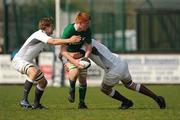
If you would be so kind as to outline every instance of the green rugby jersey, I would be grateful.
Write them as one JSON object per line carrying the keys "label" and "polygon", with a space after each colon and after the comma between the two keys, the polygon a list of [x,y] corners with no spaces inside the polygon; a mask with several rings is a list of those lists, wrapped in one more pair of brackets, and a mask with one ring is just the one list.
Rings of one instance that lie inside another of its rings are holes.
{"label": "green rugby jersey", "polygon": [[69,24],[64,30],[61,36],[62,39],[66,39],[72,37],[70,36],[76,35],[81,36],[81,40],[79,42],[67,44],[67,51],[70,52],[79,52],[80,49],[85,43],[90,44],[91,44],[91,31],[89,27],[86,31],[79,32],[75,30],[75,26],[74,25],[76,24],[72,23],[74,24]]}

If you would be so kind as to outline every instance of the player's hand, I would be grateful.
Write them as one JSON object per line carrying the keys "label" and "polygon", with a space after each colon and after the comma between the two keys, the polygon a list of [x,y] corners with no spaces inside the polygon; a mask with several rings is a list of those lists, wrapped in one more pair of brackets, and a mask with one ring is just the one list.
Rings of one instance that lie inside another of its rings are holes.
{"label": "player's hand", "polygon": [[83,69],[85,67],[79,64],[80,60],[81,59],[77,59],[76,62],[75,67],[76,65],[79,69]]}
{"label": "player's hand", "polygon": [[73,37],[69,38],[70,43],[78,42],[82,39],[81,38],[80,36],[71,36]]}

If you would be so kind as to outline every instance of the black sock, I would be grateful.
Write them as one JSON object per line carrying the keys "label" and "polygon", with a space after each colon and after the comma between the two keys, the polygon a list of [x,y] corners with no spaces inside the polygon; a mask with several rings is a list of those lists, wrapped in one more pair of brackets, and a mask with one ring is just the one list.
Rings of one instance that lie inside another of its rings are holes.
{"label": "black sock", "polygon": [[117,91],[115,89],[115,94],[111,97],[119,101],[126,102],[124,101],[128,101],[128,99],[122,95]]}
{"label": "black sock", "polygon": [[70,86],[70,92],[75,92],[75,89],[76,81],[72,80],[69,80]]}
{"label": "black sock", "polygon": [[84,103],[85,97],[86,96],[87,84],[83,85],[80,84],[79,87],[79,99],[80,103]]}
{"label": "black sock", "polygon": [[39,89],[37,88],[39,87],[36,87],[35,92],[35,96],[34,103],[35,105],[39,105],[40,104],[40,100],[44,91]]}
{"label": "black sock", "polygon": [[150,90],[143,85],[141,85],[139,92],[145,95],[150,97],[155,100],[157,99],[157,95],[155,94]]}
{"label": "black sock", "polygon": [[23,98],[24,100],[28,100],[28,96],[33,84],[33,83],[27,80],[26,79],[24,86],[24,94]]}

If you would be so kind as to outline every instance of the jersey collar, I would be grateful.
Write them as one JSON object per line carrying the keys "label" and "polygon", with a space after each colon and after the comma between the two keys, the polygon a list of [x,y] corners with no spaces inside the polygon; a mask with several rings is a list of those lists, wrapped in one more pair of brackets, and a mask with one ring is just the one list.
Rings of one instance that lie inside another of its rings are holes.
{"label": "jersey collar", "polygon": [[74,24],[74,27],[77,32],[77,24]]}

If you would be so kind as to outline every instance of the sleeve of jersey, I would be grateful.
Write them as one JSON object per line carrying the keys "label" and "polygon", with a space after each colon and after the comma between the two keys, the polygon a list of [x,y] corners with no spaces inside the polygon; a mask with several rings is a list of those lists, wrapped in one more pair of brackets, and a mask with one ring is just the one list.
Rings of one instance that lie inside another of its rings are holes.
{"label": "sleeve of jersey", "polygon": [[45,43],[47,43],[49,39],[53,38],[49,36],[44,33],[39,33],[41,34],[37,35],[37,39]]}
{"label": "sleeve of jersey", "polygon": [[90,29],[88,29],[87,34],[87,38],[86,42],[87,44],[91,44],[92,42],[92,34]]}

